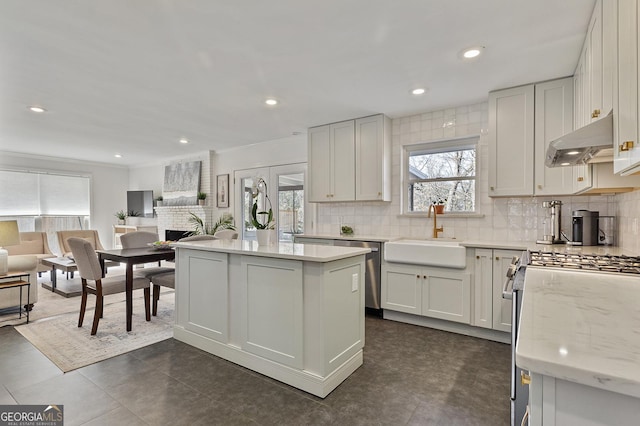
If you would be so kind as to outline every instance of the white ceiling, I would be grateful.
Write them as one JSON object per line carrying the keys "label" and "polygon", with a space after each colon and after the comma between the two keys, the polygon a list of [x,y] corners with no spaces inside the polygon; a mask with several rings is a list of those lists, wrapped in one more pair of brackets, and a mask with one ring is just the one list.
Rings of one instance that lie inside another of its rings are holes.
{"label": "white ceiling", "polygon": [[[307,127],[378,113],[395,117],[486,100],[488,91],[572,74],[580,52],[594,1],[576,0],[348,0],[344,1],[258,0],[92,0],[0,0],[0,150],[128,165],[151,163],[208,150],[219,150],[286,137]],[[483,56],[464,63],[458,55],[463,48],[476,45],[486,46]],[[49,111],[39,115],[29,112],[26,106],[40,104]],[[414,87],[427,87],[427,93],[417,98],[409,93]],[[267,96],[281,101],[275,108],[264,105]],[[189,138],[189,145],[178,144],[179,137]]]}

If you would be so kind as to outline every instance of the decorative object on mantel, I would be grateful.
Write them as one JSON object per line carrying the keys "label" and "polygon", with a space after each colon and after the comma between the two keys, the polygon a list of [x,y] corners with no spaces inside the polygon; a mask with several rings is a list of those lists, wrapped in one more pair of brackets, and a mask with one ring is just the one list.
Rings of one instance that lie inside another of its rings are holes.
{"label": "decorative object on mantel", "polygon": [[124,210],[120,210],[113,215],[118,218],[118,225],[124,225],[126,221],[127,215],[127,214]]}
{"label": "decorative object on mantel", "polygon": [[198,205],[203,206],[204,206],[206,202],[207,194],[203,192],[199,192],[197,193]]}
{"label": "decorative object on mantel", "polygon": [[158,207],[162,207],[163,205],[163,196],[158,196],[156,199],[156,206]]}
{"label": "decorative object on mantel", "polygon": [[229,201],[228,197],[229,191],[229,174],[222,174],[217,176],[217,190],[216,194],[217,198],[217,204],[216,204],[218,208],[229,208]]}
{"label": "decorative object on mantel", "polygon": [[200,217],[193,213],[189,212],[190,216],[188,219],[189,223],[194,226],[194,230],[189,235],[214,235],[217,231],[225,229],[235,230],[235,227],[233,223],[233,216],[228,213],[221,215],[219,219],[211,226],[207,225]]}
{"label": "decorative object on mantel", "polygon": [[163,206],[174,206],[197,205],[197,196],[199,188],[201,169],[201,161],[173,164],[165,166],[165,171],[163,189]]}
{"label": "decorative object on mantel", "polygon": [[[255,178],[252,186],[252,190],[251,194],[254,201],[251,212],[250,225],[256,229],[256,236],[258,241],[258,245],[269,245],[272,232],[271,232],[275,227],[275,222],[273,219],[273,214],[272,205],[268,195],[268,190],[267,185],[263,178]],[[258,211],[259,196],[262,192],[264,196],[262,203],[265,209],[268,202],[269,209],[267,210]],[[261,219],[257,219],[259,215]]]}

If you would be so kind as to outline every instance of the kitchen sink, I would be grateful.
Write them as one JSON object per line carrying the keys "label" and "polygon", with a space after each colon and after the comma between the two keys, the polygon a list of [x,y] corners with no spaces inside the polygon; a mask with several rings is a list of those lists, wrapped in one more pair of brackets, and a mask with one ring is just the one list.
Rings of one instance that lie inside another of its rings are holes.
{"label": "kitchen sink", "polygon": [[393,262],[463,269],[466,265],[466,248],[460,245],[460,241],[452,240],[428,239],[429,240],[406,239],[399,240],[385,243],[384,257],[387,262]]}

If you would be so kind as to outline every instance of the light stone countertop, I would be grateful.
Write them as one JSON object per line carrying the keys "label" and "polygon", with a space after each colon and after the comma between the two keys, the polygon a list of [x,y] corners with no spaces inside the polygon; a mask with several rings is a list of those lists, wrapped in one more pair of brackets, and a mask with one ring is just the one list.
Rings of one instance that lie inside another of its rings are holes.
{"label": "light stone countertop", "polygon": [[371,236],[355,234],[353,235],[340,235],[318,234],[296,234],[295,237],[306,238],[322,239],[339,240],[362,241],[379,242],[387,242],[400,239],[395,237],[389,237]]}
{"label": "light stone countertop", "polygon": [[328,262],[365,254],[369,253],[371,250],[367,248],[350,247],[326,246],[306,244],[298,244],[281,242],[274,244],[260,247],[256,241],[240,240],[205,240],[203,241],[175,242],[171,245],[177,248],[187,248],[208,251],[247,255],[304,261],[319,262]]}
{"label": "light stone countertop", "polygon": [[635,275],[569,271],[552,268],[528,267],[525,276],[525,287],[516,353],[516,362],[521,368],[545,375],[640,398],[640,280],[640,276]]}

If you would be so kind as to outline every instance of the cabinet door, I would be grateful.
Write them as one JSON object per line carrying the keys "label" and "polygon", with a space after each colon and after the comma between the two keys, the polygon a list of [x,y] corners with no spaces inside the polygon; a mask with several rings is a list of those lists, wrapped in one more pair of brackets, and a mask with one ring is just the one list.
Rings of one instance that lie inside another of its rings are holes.
{"label": "cabinet door", "polygon": [[606,1],[601,4],[602,10],[602,106],[600,118],[607,114],[613,109],[614,103],[615,77],[617,70],[617,1]]}
{"label": "cabinet door", "polygon": [[451,272],[439,269],[425,268],[423,272],[422,305],[422,315],[435,318],[468,324],[470,323],[470,288],[471,276],[467,273]]}
{"label": "cabinet door", "polygon": [[602,46],[602,5],[601,1],[597,1],[592,15],[585,41],[588,47],[587,63],[589,80],[588,88],[589,96],[589,107],[587,110],[587,122],[591,122],[597,120],[609,112],[603,110],[603,104],[602,100],[603,66],[602,60],[603,56]]}
{"label": "cabinet door", "polygon": [[534,85],[518,87],[489,93],[489,196],[528,196],[533,195],[534,175],[533,165],[534,145]]}
{"label": "cabinet door", "polygon": [[[638,54],[638,5],[636,0],[618,0],[618,61],[617,86],[618,104],[617,113],[613,116],[618,119],[616,124],[617,134],[614,140],[614,173],[620,173],[632,166],[631,154],[633,150],[639,150],[638,145],[638,68],[637,64]],[[624,142],[630,142],[634,143],[634,148],[622,151],[621,147]]]}
{"label": "cabinet door", "polygon": [[573,89],[574,79],[570,77],[535,85],[535,195],[559,195],[572,194],[574,190],[573,177],[573,167],[560,167],[550,168],[545,166],[544,161],[547,149],[550,143],[573,130],[574,115],[573,111],[574,95]]}
{"label": "cabinet door", "polygon": [[321,202],[330,201],[331,189],[330,190],[331,178],[331,157],[330,126],[326,125],[309,129],[308,138],[308,154],[309,176],[309,190],[308,197],[311,202]]}
{"label": "cabinet door", "polygon": [[345,122],[330,124],[331,142],[331,192],[330,201],[334,202],[343,201],[355,201],[355,122],[351,120]]}
{"label": "cabinet door", "polygon": [[408,265],[400,265],[389,263],[385,263],[382,268],[382,308],[397,311],[420,315],[421,313],[421,303],[422,279],[421,268]]}
{"label": "cabinet door", "polygon": [[506,272],[510,264],[513,257],[522,254],[518,251],[508,250],[494,250],[493,275],[493,328],[500,331],[511,332],[511,300],[502,298],[503,287],[506,279]]}
{"label": "cabinet door", "polygon": [[356,190],[355,199],[366,201],[378,200],[385,201],[390,201],[390,138],[388,134],[390,127],[390,120],[382,114],[355,120],[355,167],[356,177],[355,186]]}
{"label": "cabinet door", "polygon": [[474,311],[472,325],[491,329],[493,326],[493,250],[489,249],[476,249],[475,254],[473,295]]}

